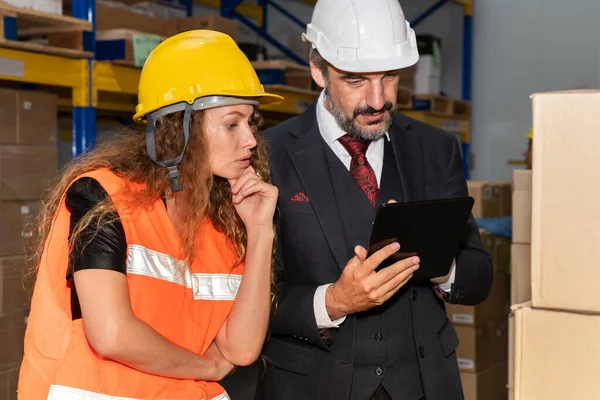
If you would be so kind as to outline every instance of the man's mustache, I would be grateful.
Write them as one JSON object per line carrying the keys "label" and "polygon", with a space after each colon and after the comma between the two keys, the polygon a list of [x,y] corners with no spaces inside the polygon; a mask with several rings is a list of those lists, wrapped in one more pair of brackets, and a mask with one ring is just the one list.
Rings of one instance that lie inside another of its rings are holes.
{"label": "man's mustache", "polygon": [[357,107],[354,112],[354,118],[355,118],[360,115],[374,115],[382,113],[391,111],[393,109],[393,105],[392,103],[388,101],[384,105],[381,109],[377,110],[369,106],[363,107]]}

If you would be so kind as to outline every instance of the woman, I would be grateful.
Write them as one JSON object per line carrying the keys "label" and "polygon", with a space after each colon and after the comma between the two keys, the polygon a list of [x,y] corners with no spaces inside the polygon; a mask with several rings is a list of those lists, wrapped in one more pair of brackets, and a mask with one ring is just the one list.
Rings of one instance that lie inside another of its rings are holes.
{"label": "woman", "polygon": [[266,335],[270,306],[271,267],[274,237],[272,224],[278,189],[266,182],[270,178],[264,141],[257,134],[261,120],[254,108],[260,103],[276,103],[282,98],[265,93],[251,65],[230,37],[214,31],[189,31],[165,40],[151,53],[143,69],[139,84],[139,102],[134,120],[147,119],[146,133],[130,132],[99,147],[69,165],[46,201],[38,231],[41,240],[36,282],[25,340],[25,354],[19,380],[20,399],[229,399],[217,382],[230,373],[236,365],[247,365],[257,359]]}

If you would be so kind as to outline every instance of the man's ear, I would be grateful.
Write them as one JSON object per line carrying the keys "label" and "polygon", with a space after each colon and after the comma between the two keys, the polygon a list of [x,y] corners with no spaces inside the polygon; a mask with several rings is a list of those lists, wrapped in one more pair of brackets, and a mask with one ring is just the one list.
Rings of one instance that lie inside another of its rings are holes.
{"label": "man's ear", "polygon": [[319,87],[324,88],[325,88],[326,84],[326,80],[322,70],[317,66],[314,62],[310,61],[310,65],[311,73],[313,79]]}

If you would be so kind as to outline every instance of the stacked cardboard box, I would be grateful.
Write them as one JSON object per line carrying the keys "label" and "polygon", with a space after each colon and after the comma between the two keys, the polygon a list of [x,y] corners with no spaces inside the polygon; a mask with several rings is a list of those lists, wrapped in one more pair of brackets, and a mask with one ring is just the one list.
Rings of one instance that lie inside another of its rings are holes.
{"label": "stacked cardboard box", "polygon": [[13,388],[16,384],[16,372],[23,355],[23,339],[25,327],[25,319],[28,307],[29,294],[23,279],[31,254],[29,250],[31,225],[38,210],[42,194],[56,176],[58,167],[58,151],[56,143],[57,119],[56,95],[41,92],[0,89],[0,120],[3,124],[0,128],[0,394],[4,396],[3,390],[11,393],[10,399],[15,398]]}
{"label": "stacked cardboard box", "polygon": [[[492,259],[494,277],[492,289],[487,299],[476,307],[450,304],[446,306],[448,316],[454,325],[459,338],[457,354],[465,398],[469,400],[506,399],[508,338],[508,319],[510,282],[509,278],[510,244],[509,239],[496,236],[482,229],[479,234],[485,249]],[[512,207],[510,203],[511,193],[511,183],[504,182],[468,181],[469,195],[475,199],[473,214],[475,218],[499,218],[510,215]]]}
{"label": "stacked cardboard box", "polygon": [[[512,194],[513,200],[512,211],[513,209],[512,230],[511,259],[511,305],[523,303],[531,300],[531,267],[530,263],[531,251],[531,178],[531,170],[514,170],[513,175],[513,190]],[[509,317],[509,349],[508,378],[509,400],[514,399],[514,342],[515,336],[514,315],[512,312]]]}
{"label": "stacked cardboard box", "polygon": [[600,242],[600,208],[598,200],[600,193],[600,181],[597,176],[600,166],[600,137],[597,133],[600,126],[600,91],[578,91],[538,94],[533,97],[534,128],[532,183],[531,276],[531,302],[513,306],[515,320],[514,361],[515,399],[597,399],[600,392],[598,373],[600,369],[600,300],[596,288],[600,275],[597,247]]}
{"label": "stacked cardboard box", "polygon": [[446,310],[449,318],[453,323],[459,339],[459,346],[457,350],[457,356],[466,400],[500,399],[506,396],[507,371],[506,367],[508,339],[508,323],[507,316],[509,287],[508,272],[509,250],[510,246],[506,239],[497,237],[485,231],[481,231],[480,235],[485,248],[491,257],[494,271],[494,283],[490,294],[486,300],[476,307],[450,304],[446,304]]}

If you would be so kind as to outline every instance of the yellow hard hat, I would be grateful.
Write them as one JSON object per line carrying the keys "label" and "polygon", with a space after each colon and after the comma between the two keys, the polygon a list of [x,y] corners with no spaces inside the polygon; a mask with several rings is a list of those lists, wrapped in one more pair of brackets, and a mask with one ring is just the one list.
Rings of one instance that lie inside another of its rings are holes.
{"label": "yellow hard hat", "polygon": [[151,53],[147,59],[141,73],[138,90],[138,104],[133,119],[138,122],[149,114],[165,107],[184,102],[192,105],[196,99],[208,96],[221,96],[245,99],[264,104],[280,103],[284,98],[277,95],[266,93],[257,75],[250,62],[231,37],[223,33],[209,30],[194,30],[181,33],[171,37],[159,44]]}

